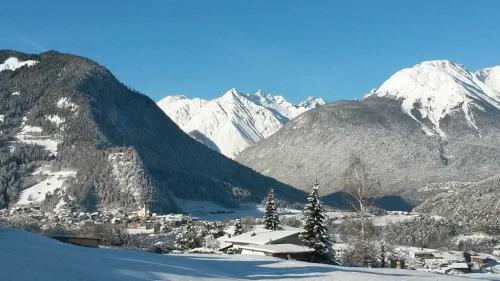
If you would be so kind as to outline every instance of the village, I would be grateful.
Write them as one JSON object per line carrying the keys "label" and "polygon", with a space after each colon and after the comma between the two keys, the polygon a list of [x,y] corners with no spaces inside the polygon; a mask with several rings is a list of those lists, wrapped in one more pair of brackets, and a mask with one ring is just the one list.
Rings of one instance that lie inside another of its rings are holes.
{"label": "village", "polygon": [[[33,232],[39,232],[62,242],[89,247],[112,247],[137,248],[160,254],[177,254],[192,253],[226,255],[231,254],[269,256],[290,260],[296,260],[310,262],[319,262],[314,248],[304,246],[299,236],[305,231],[297,222],[303,219],[302,214],[296,210],[278,209],[282,223],[274,229],[267,229],[263,218],[247,217],[239,219],[230,219],[209,221],[185,214],[161,214],[151,213],[146,206],[135,212],[115,211],[80,212],[68,206],[55,212],[46,212],[36,205],[0,210],[0,221],[5,221],[10,226],[26,229]],[[498,271],[500,262],[500,244],[495,245],[492,253],[477,252],[470,250],[462,251],[445,248],[429,248],[400,245],[387,246],[383,252],[363,256],[360,262],[352,262],[353,250],[349,240],[337,231],[342,224],[351,217],[355,217],[357,213],[329,209],[327,213],[328,228],[335,230],[330,232],[333,241],[332,248],[335,254],[335,263],[350,266],[394,268],[404,270],[417,270],[437,272],[446,274],[491,273]],[[388,224],[419,218],[419,214],[408,212],[391,212],[387,211],[369,218],[375,226],[382,227]],[[225,213],[218,210],[219,215]]]}

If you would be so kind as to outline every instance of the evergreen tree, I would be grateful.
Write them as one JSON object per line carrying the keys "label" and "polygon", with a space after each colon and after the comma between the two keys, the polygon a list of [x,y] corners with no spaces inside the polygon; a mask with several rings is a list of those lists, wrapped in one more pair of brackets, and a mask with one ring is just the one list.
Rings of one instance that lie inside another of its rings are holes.
{"label": "evergreen tree", "polygon": [[328,231],[326,224],[327,218],[320,202],[318,192],[319,186],[317,181],[312,192],[307,199],[308,201],[304,209],[304,215],[303,226],[304,230],[299,237],[304,245],[305,246],[315,249],[317,254],[322,258],[328,261],[334,261],[334,252],[332,248],[332,241],[327,233]]}
{"label": "evergreen tree", "polygon": [[271,188],[267,196],[265,204],[265,213],[263,219],[265,224],[265,228],[271,230],[278,230],[279,220],[277,209],[274,198],[274,192]]}
{"label": "evergreen tree", "polygon": [[235,224],[234,236],[241,235],[243,233],[242,224],[240,219],[236,219]]}

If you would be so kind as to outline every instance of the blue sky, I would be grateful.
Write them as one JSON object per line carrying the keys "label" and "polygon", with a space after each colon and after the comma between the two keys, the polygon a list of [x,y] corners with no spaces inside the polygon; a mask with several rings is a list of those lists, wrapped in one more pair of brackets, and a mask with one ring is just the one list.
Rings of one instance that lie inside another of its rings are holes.
{"label": "blue sky", "polygon": [[3,0],[0,21],[0,48],[36,53],[51,49],[86,56],[109,68],[122,82],[150,96],[156,100],[167,95],[182,93],[190,97],[214,98],[230,88],[235,87],[245,92],[253,92],[258,89],[285,96],[293,101],[299,101],[310,95],[323,97],[329,101],[358,98],[379,85],[398,69],[411,66],[423,60],[446,59],[463,64],[471,70],[500,64],[500,1],[421,1],[402,0],[354,1],[274,1],[268,0],[166,1],[41,1]]}

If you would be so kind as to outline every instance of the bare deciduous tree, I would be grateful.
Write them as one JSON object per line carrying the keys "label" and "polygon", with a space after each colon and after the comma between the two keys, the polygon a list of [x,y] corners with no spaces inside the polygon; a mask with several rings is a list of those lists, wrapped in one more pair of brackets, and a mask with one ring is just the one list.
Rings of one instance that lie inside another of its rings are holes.
{"label": "bare deciduous tree", "polygon": [[372,256],[370,249],[373,249],[369,240],[373,238],[369,229],[370,222],[367,217],[374,200],[377,197],[379,189],[379,183],[370,179],[366,166],[359,157],[352,157],[351,161],[343,176],[343,191],[346,195],[346,197],[352,208],[355,211],[359,214],[359,218],[356,223],[352,225],[356,227],[356,233],[359,233],[354,240],[353,243],[357,249],[353,250],[364,256]]}
{"label": "bare deciduous tree", "polygon": [[358,156],[353,156],[351,161],[343,176],[343,190],[346,195],[349,202],[354,210],[362,215],[366,214],[369,208],[373,203],[374,199],[377,197],[379,189],[379,183],[370,179],[366,166]]}

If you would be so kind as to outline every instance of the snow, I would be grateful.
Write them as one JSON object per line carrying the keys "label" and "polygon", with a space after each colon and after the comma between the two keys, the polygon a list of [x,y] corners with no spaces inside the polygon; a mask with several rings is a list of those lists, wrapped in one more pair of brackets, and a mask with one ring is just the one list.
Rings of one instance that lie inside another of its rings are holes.
{"label": "snow", "polygon": [[[444,139],[447,135],[440,127],[441,120],[445,117],[456,111],[462,112],[470,127],[479,131],[471,109],[486,110],[482,105],[486,104],[500,109],[500,68],[497,67],[476,72],[470,72],[460,65],[444,60],[436,60],[434,61],[425,61],[412,67],[401,70],[394,74],[377,89],[373,90],[367,97],[374,96],[393,98],[402,102],[401,107],[402,111],[419,123],[427,135],[437,135]],[[430,125],[426,125],[424,120],[430,121]]]}
{"label": "snow", "polygon": [[457,244],[461,241],[470,241],[475,242],[488,241],[492,241],[495,239],[491,236],[483,233],[473,233],[475,234],[466,235],[462,235],[458,236],[453,239]]}
{"label": "snow", "polygon": [[67,109],[73,112],[75,112],[78,110],[79,106],[73,102],[67,97],[63,97],[59,99],[56,104],[58,108],[65,109]]}
{"label": "snow", "polygon": [[30,67],[36,64],[38,62],[34,60],[21,61],[17,58],[15,57],[11,57],[7,59],[1,64],[0,65],[0,72],[3,71],[8,70],[13,71],[24,66]]}
{"label": "snow", "polygon": [[154,234],[154,230],[153,228],[149,229],[146,229],[146,227],[140,227],[136,228],[130,228],[126,229],[127,234],[130,235],[148,234]]}
{"label": "snow", "polygon": [[1,114],[0,115],[0,122],[4,122],[5,115]]}
{"label": "snow", "polygon": [[137,164],[133,156],[124,152],[115,152],[109,154],[107,158],[112,168],[111,172],[117,183],[117,185],[122,193],[127,194],[132,194],[138,202],[141,197],[139,180],[135,172],[137,168],[136,165]]}
{"label": "snow", "polygon": [[383,226],[387,225],[391,223],[398,223],[410,220],[415,218],[419,216],[418,214],[388,214],[386,215],[376,216],[372,217],[372,221],[375,226]]}
{"label": "snow", "polygon": [[57,115],[47,115],[49,116],[45,116],[45,119],[53,123],[57,126],[59,126],[66,121],[65,120],[65,119]]}
{"label": "snow", "polygon": [[100,249],[81,247],[60,242],[46,237],[18,230],[0,229],[0,263],[2,267],[1,280],[24,281],[49,280],[53,281],[80,280],[134,281],[143,280],[168,280],[172,281],[195,280],[284,280],[314,280],[371,281],[450,281],[473,280],[500,280],[500,274],[464,274],[460,276],[446,275],[420,271],[391,269],[343,267],[299,262],[263,256],[241,255],[162,255],[135,250],[115,249]]}
{"label": "snow", "polygon": [[225,241],[229,243],[246,244],[264,245],[273,243],[278,242],[283,239],[296,235],[303,231],[303,229],[283,226],[283,230],[270,230],[266,229],[261,225],[257,225],[255,229],[237,236],[233,236]]}
{"label": "snow", "polygon": [[23,122],[21,126],[21,131],[14,136],[19,141],[28,144],[42,146],[46,150],[52,155],[57,155],[57,146],[61,141],[55,139],[50,136],[46,136],[42,135],[43,131],[44,130],[40,127],[27,125],[25,124],[26,118],[23,118]]}
{"label": "snow", "polygon": [[482,69],[476,72],[476,74],[479,78],[481,80],[490,88],[498,93],[500,93],[500,66],[496,66],[494,67]]}
{"label": "snow", "polygon": [[196,99],[189,99],[184,96],[169,96],[161,100],[157,104],[181,129],[187,133],[199,132],[212,142],[206,145],[233,159],[240,152],[251,145],[273,134],[292,118],[305,111],[325,103],[322,99],[309,98],[299,105],[294,105],[288,102],[281,96],[274,96],[260,92],[253,94],[240,93],[235,89],[231,89],[222,96],[212,100]]}
{"label": "snow", "polygon": [[45,179],[32,186],[27,189],[23,190],[20,194],[19,200],[15,205],[22,206],[42,203],[45,199],[45,195],[49,192],[53,193],[57,188],[63,188],[64,183],[67,179],[75,176],[77,171],[69,170],[63,170],[55,172],[50,171],[49,166],[44,166],[32,174],[35,176],[39,176],[45,178]]}
{"label": "snow", "polygon": [[264,93],[261,89],[252,95],[246,93],[245,95],[247,98],[264,107],[276,110],[278,112],[289,119],[292,119],[304,112],[318,106],[326,104],[322,98],[314,98],[310,96],[302,102],[296,105],[290,103],[282,96],[275,96]]}
{"label": "snow", "polygon": [[306,247],[293,244],[270,244],[268,245],[244,245],[238,246],[238,248],[243,249],[260,252],[273,254],[294,253],[311,253],[315,251],[314,249]]}

